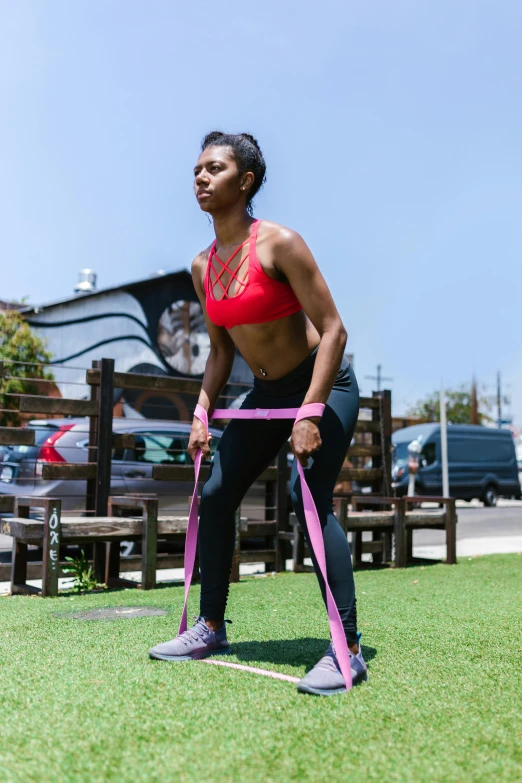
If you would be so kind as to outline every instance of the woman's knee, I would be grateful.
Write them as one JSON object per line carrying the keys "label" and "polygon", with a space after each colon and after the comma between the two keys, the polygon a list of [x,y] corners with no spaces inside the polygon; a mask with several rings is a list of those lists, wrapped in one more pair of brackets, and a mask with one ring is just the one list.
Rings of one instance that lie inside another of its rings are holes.
{"label": "woman's knee", "polygon": [[[323,525],[329,513],[333,512],[333,491],[325,487],[323,482],[317,482],[311,481],[307,483],[322,523]],[[304,514],[302,496],[300,481],[292,481],[290,488],[290,495],[293,508],[300,522],[304,519]]]}
{"label": "woman's knee", "polygon": [[213,515],[229,511],[230,509],[234,513],[236,509],[234,494],[231,487],[226,485],[220,478],[211,476],[204,485],[201,493],[200,510],[200,515],[204,517],[209,510]]}

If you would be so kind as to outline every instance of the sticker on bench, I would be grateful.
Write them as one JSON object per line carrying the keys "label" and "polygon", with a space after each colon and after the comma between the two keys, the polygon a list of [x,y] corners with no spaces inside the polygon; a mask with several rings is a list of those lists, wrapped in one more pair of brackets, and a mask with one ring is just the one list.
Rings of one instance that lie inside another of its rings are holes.
{"label": "sticker on bench", "polygon": [[57,508],[53,505],[48,523],[49,527],[49,557],[52,571],[57,572],[58,570],[59,554],[60,536],[59,532],[60,520]]}

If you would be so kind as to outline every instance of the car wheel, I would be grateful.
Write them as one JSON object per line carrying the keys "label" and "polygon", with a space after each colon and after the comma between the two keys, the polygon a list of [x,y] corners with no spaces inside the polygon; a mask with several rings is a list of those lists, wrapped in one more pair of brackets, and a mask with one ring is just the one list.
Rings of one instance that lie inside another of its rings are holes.
{"label": "car wheel", "polygon": [[492,483],[486,487],[484,492],[483,499],[484,506],[489,507],[494,507],[497,505],[498,497],[498,492],[496,487]]}

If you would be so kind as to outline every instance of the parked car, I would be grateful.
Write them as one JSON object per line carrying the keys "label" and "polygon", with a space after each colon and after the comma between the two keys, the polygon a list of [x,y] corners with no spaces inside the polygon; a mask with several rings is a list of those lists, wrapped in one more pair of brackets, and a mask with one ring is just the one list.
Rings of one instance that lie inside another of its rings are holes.
{"label": "parked car", "polygon": [[[0,494],[28,494],[41,497],[54,496],[62,499],[62,508],[67,511],[82,511],[85,507],[86,482],[73,480],[44,480],[41,475],[44,463],[80,463],[88,461],[88,419],[64,419],[32,420],[27,426],[35,431],[35,446],[0,447]],[[188,423],[159,420],[114,418],[113,429],[114,433],[132,433],[135,437],[135,447],[131,449],[113,449],[112,458],[111,494],[138,493],[152,493],[158,496],[160,509],[185,515],[188,510],[188,499],[193,491],[193,481],[179,482],[158,481],[153,479],[153,467],[159,464],[186,465],[192,462],[186,451],[191,427]],[[265,485],[257,481],[245,498],[243,506],[251,519],[264,519]],[[210,427],[212,457],[222,434],[221,430]]]}
{"label": "parked car", "polygon": [[[514,442],[511,431],[472,425],[449,425],[447,429],[450,496],[458,499],[469,500],[478,498],[487,506],[496,506],[498,496],[520,498],[521,493]],[[442,477],[440,423],[431,423],[411,426],[397,431],[392,435],[394,454],[392,476],[394,488],[399,496],[406,495],[408,486],[408,444],[417,439],[421,445],[420,465],[415,484],[415,494],[442,495]]]}

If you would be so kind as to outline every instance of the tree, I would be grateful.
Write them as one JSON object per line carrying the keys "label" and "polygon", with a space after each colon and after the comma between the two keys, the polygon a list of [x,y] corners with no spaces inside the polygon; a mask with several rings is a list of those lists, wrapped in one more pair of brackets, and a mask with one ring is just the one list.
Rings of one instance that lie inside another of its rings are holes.
{"label": "tree", "polygon": [[0,311],[0,362],[4,362],[4,372],[0,373],[0,427],[9,425],[20,426],[21,418],[18,412],[19,398],[15,395],[24,394],[37,394],[39,390],[36,380],[54,380],[54,375],[44,366],[50,362],[52,355],[46,349],[45,343],[29,326],[19,311],[15,310]]}
{"label": "tree", "polygon": [[[446,391],[447,421],[456,424],[471,424],[476,416],[478,423],[482,424],[492,420],[488,413],[491,408],[489,398],[484,394],[479,396],[473,390],[473,384],[469,389],[465,384],[456,389]],[[408,416],[417,417],[427,421],[440,421],[440,394],[436,392],[419,401],[406,412]],[[473,398],[475,393],[476,403]],[[473,409],[476,404],[476,411]]]}

